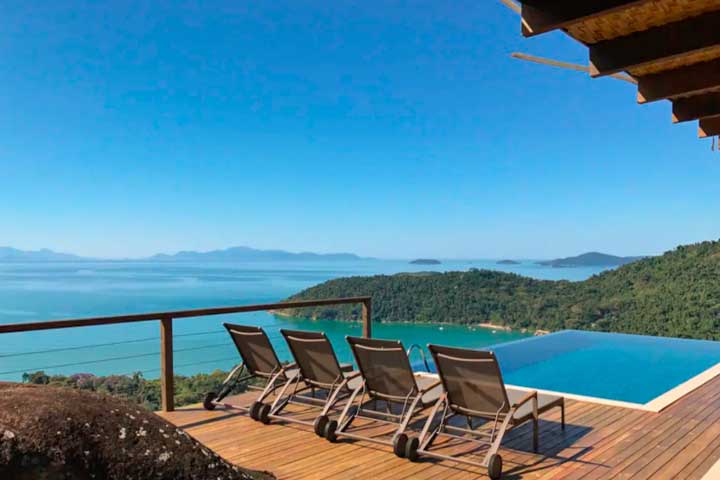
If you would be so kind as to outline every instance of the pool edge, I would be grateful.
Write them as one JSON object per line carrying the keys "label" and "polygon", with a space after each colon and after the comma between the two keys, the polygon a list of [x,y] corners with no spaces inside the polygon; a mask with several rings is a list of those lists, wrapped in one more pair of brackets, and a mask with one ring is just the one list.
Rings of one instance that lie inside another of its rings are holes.
{"label": "pool edge", "polygon": [[[617,407],[645,411],[655,413],[659,413],[669,406],[705,384],[720,374],[720,362],[649,401],[643,404],[637,403],[569,393],[522,386],[510,384],[505,386],[524,391],[535,391],[546,394],[561,396],[568,399]],[[418,372],[421,376],[431,376],[438,379],[438,374],[431,373]]]}
{"label": "pool edge", "polygon": [[670,405],[703,385],[720,374],[720,363],[718,363],[698,374],[664,393],[644,404],[649,411],[660,412]]}
{"label": "pool edge", "polygon": [[534,388],[507,384],[511,387],[526,391],[536,390],[541,393],[563,396],[567,398],[582,401],[645,411],[659,413],[669,406],[705,384],[720,374],[720,362],[647,402],[643,404],[602,398]]}

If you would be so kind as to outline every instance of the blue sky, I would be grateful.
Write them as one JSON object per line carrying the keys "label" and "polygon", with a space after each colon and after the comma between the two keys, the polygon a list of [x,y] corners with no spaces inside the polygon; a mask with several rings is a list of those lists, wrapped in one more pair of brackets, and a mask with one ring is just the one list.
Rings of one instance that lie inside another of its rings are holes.
{"label": "blue sky", "polygon": [[518,18],[498,1],[312,2],[294,0],[269,2],[2,2],[0,19],[0,243],[28,249],[45,247],[89,255],[119,257],[237,245],[294,250],[347,251],[382,257],[554,257],[594,250],[626,255],[659,253],[680,244],[720,237],[720,156],[696,136],[696,125],[671,125],[669,102],[638,107],[633,86],[612,79],[591,80],[582,74],[511,60],[513,50],[585,64],[587,51],[559,33],[532,40],[520,37]]}

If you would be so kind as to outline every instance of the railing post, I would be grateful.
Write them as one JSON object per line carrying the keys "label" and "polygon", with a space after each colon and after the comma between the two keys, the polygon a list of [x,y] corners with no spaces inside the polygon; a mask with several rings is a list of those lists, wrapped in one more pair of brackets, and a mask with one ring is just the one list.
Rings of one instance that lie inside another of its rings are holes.
{"label": "railing post", "polygon": [[362,313],[363,329],[362,333],[363,337],[367,338],[371,338],[372,334],[372,301],[369,297],[368,299],[363,300],[362,307]]}
{"label": "railing post", "polygon": [[161,318],[161,406],[163,411],[169,412],[174,410],[174,382],[173,359],[173,336],[172,325],[173,319],[170,317]]}

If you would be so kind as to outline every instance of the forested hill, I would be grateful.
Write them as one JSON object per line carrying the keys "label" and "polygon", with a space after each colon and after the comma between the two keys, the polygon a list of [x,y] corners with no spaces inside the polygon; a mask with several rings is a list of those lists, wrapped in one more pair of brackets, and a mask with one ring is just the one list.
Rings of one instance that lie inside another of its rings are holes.
{"label": "forested hill", "polygon": [[[661,256],[648,258],[594,276],[582,282],[536,280],[512,274],[486,270],[463,272],[381,275],[369,277],[351,277],[332,280],[308,289],[294,296],[290,300],[371,295],[373,299],[373,321],[390,322],[448,322],[462,324],[488,322],[519,328],[556,330],[570,328],[710,339],[720,339],[720,240],[679,247]],[[360,319],[360,306],[337,307],[284,311],[289,315],[354,320]]]}

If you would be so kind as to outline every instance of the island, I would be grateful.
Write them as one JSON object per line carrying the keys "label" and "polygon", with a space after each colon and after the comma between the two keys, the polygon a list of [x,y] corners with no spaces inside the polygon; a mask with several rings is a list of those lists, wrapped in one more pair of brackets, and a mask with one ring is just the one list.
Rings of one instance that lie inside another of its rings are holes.
{"label": "island", "polygon": [[262,250],[244,246],[237,246],[224,249],[203,252],[195,251],[182,251],[172,254],[157,254],[147,259],[148,261],[157,262],[241,262],[280,261],[347,261],[368,260],[351,253],[338,253],[290,252],[282,250]]}
{"label": "island", "polygon": [[508,259],[504,259],[497,262],[498,265],[518,265],[522,262],[520,262],[513,260]]}
{"label": "island", "polygon": [[622,257],[596,252],[589,252],[577,256],[536,262],[539,265],[548,266],[556,268],[577,267],[597,266],[604,267],[622,266],[647,257],[638,256],[636,257]]}
{"label": "island", "polygon": [[409,262],[410,264],[421,265],[440,265],[441,263],[442,262],[436,259],[416,259]]}

